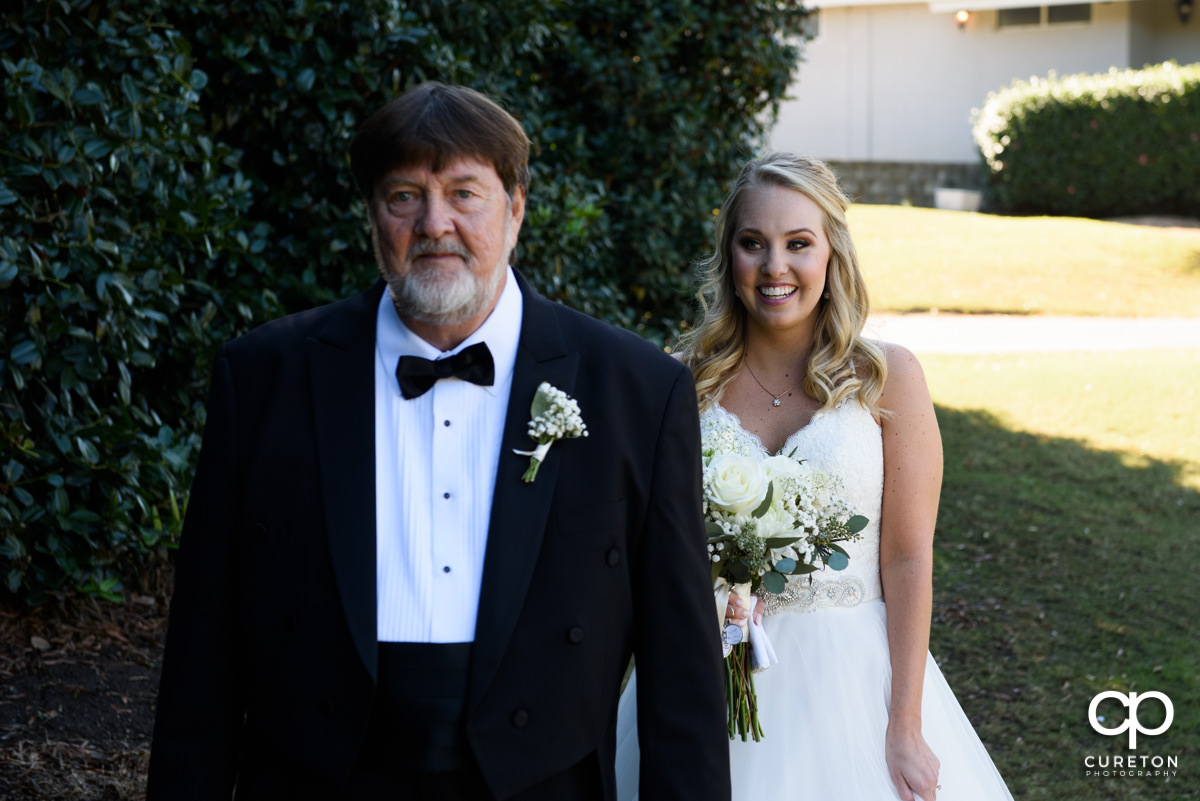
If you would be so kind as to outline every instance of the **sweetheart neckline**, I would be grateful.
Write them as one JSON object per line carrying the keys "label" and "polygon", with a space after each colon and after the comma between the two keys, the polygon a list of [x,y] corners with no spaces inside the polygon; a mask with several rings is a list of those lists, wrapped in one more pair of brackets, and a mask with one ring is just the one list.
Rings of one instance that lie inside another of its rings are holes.
{"label": "sweetheart neckline", "polygon": [[836,411],[840,406],[832,410],[825,408],[818,409],[810,418],[808,422],[788,436],[783,442],[778,452],[772,454],[766,447],[759,436],[745,427],[737,414],[727,409],[718,401],[713,404],[720,411],[731,418],[735,426],[748,437],[752,438],[761,452],[769,457],[775,455],[783,455],[789,444],[797,437],[812,427],[821,418],[826,416],[831,411]]}

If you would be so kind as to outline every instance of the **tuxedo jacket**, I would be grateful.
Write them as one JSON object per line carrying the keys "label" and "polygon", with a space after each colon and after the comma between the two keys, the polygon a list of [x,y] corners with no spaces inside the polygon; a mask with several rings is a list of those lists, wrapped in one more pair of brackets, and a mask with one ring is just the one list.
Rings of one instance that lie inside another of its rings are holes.
{"label": "tuxedo jacket", "polygon": [[[618,689],[632,653],[637,656],[643,799],[728,799],[729,783],[722,667],[702,521],[698,414],[688,370],[640,338],[546,300],[517,277],[523,294],[523,318],[491,512],[466,707],[466,738],[493,795],[504,800],[587,759],[597,759],[606,797],[615,797],[613,765]],[[214,366],[203,443],[182,535],[153,738],[148,790],[150,800],[229,799],[234,784],[259,769],[260,754],[277,754],[321,782],[341,782],[351,772],[371,714],[377,669],[373,358],[377,307],[385,286],[380,282],[360,296],[275,321],[221,347]],[[526,432],[534,391],[545,380],[577,399],[590,436],[555,443],[531,484],[520,480],[530,460],[513,452],[534,447]]]}

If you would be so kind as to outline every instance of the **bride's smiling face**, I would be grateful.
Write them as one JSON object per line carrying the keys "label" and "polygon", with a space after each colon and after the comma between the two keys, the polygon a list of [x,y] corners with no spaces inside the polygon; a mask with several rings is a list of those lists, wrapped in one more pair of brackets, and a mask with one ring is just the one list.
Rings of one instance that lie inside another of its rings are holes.
{"label": "bride's smiling face", "polygon": [[825,288],[827,266],[832,250],[824,231],[822,211],[816,203],[800,192],[768,184],[761,184],[746,191],[731,244],[732,277],[735,291],[748,312],[748,325],[782,333],[802,326],[813,327],[818,303]]}

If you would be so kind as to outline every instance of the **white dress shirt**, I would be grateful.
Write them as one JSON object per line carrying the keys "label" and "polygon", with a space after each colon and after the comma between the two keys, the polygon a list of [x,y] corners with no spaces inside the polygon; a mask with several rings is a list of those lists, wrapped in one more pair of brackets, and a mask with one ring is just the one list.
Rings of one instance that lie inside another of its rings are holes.
{"label": "white dress shirt", "polygon": [[[377,637],[380,642],[452,643],[473,641],[493,494],[522,319],[522,296],[510,267],[498,303],[484,324],[455,349],[443,353],[410,331],[400,320],[388,291],[384,291],[377,313],[375,380],[376,536],[377,564]],[[486,342],[495,363],[495,385],[486,388],[456,378],[439,380],[422,396],[407,401],[401,394],[396,376],[397,361],[405,354],[432,359],[448,357],[477,342]]]}

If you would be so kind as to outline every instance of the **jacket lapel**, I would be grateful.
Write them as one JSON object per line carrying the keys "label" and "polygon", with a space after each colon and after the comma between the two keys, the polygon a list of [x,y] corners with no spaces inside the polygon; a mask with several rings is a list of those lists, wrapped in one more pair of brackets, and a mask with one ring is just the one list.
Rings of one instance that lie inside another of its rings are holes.
{"label": "jacket lapel", "polygon": [[515,454],[514,449],[531,450],[535,443],[527,436],[531,405],[538,386],[544,381],[572,395],[580,354],[568,351],[551,302],[536,294],[518,273],[518,281],[523,297],[523,318],[494,491],[472,657],[473,664],[469,693],[471,703],[477,701],[492,679],[522,609],[524,597],[537,560],[553,500],[563,445],[551,447],[533,483],[524,483],[521,478],[529,463],[529,457]]}
{"label": "jacket lapel", "polygon": [[351,636],[361,659],[373,679],[377,672],[374,407],[374,355],[376,311],[384,286],[381,280],[370,290],[345,302],[346,308],[328,319],[326,326],[307,340],[311,385],[327,533],[338,590]]}

